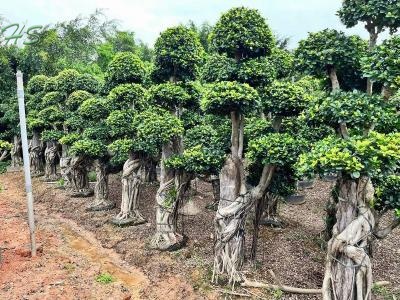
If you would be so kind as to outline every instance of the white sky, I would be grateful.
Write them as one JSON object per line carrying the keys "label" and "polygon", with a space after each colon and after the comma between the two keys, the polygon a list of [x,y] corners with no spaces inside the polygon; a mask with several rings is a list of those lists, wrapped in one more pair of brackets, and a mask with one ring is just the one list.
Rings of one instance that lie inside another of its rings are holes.
{"label": "white sky", "polygon": [[352,29],[347,29],[341,24],[336,12],[341,4],[341,0],[110,0],[16,0],[10,1],[0,0],[0,14],[11,23],[26,23],[28,27],[34,25],[46,25],[71,19],[79,15],[85,16],[94,12],[96,8],[101,8],[110,19],[117,19],[120,23],[121,29],[134,31],[137,37],[152,46],[160,32],[168,27],[193,20],[196,24],[201,24],[204,20],[213,25],[222,13],[232,7],[239,6],[245,6],[259,9],[266,18],[273,31],[281,37],[291,37],[291,47],[295,47],[298,41],[306,37],[308,32],[318,31],[327,28],[333,28],[353,34],[358,34],[367,39],[367,34],[362,24]]}

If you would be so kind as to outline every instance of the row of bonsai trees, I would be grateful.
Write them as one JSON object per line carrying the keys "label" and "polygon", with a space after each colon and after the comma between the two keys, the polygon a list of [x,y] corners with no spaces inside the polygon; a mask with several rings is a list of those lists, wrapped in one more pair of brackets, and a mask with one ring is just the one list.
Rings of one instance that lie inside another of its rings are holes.
{"label": "row of bonsai trees", "polygon": [[[213,52],[205,53],[196,33],[184,26],[172,27],[161,33],[154,46],[155,59],[152,65],[145,64],[133,53],[119,52],[109,64],[104,80],[69,69],[62,71],[57,76],[35,75],[27,84],[28,125],[31,133],[30,156],[32,173],[49,181],[61,180],[72,197],[86,197],[93,193],[89,186],[88,171],[93,166],[96,172],[95,199],[87,209],[95,211],[115,208],[115,202],[109,198],[108,176],[122,170],[122,201],[120,211],[111,221],[118,225],[136,225],[145,222],[139,210],[139,194],[142,183],[157,180],[156,165],[160,166],[159,187],[156,196],[156,231],[151,242],[153,249],[174,250],[183,246],[185,238],[177,231],[177,208],[186,200],[191,180],[198,177],[211,181],[214,189],[215,233],[214,280],[226,273],[232,283],[242,280],[241,270],[244,260],[244,243],[246,218],[255,206],[254,226],[258,228],[263,211],[274,216],[278,197],[294,193],[297,179],[312,178],[318,175],[339,174],[332,198],[327,205],[326,229],[328,241],[325,277],[322,290],[325,299],[367,299],[371,298],[372,276],[370,245],[375,238],[384,238],[400,224],[400,178],[399,174],[400,144],[399,124],[400,96],[395,92],[400,82],[400,69],[397,58],[400,54],[400,38],[392,37],[379,46],[355,36],[328,29],[308,36],[293,53],[279,47],[266,21],[257,10],[240,7],[225,12],[212,29],[209,39]],[[21,164],[19,142],[16,136],[13,144],[0,142],[0,149],[11,151],[13,167]],[[349,7],[358,1],[345,1],[339,15],[346,21],[352,12]],[[393,222],[384,226],[380,221],[388,212],[394,212]],[[394,31],[395,24],[374,24],[376,31],[382,31],[385,26]],[[252,257],[255,258],[257,238],[253,237]],[[370,16],[367,22],[371,32],[374,19]],[[56,164],[60,165],[60,176]]]}

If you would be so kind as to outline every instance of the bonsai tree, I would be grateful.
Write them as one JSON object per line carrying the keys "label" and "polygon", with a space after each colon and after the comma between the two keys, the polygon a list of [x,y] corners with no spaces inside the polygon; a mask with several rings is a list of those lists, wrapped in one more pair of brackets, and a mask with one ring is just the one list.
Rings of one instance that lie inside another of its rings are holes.
{"label": "bonsai tree", "polygon": [[341,84],[343,89],[349,90],[358,89],[364,89],[363,84],[360,61],[361,57],[365,55],[367,51],[367,46],[365,42],[357,36],[346,36],[343,32],[339,32],[335,30],[326,29],[316,33],[310,33],[307,39],[300,41],[298,48],[295,51],[295,67],[301,73],[311,75],[322,78],[328,77],[330,79],[332,90],[339,89]]}
{"label": "bonsai tree", "polygon": [[46,124],[44,120],[39,117],[38,114],[40,110],[46,108],[43,98],[44,94],[44,87],[46,83],[47,77],[43,75],[38,75],[32,77],[29,81],[27,87],[27,91],[29,94],[27,103],[28,113],[27,118],[28,128],[32,133],[32,138],[29,145],[30,159],[30,164],[32,176],[42,176],[44,173],[44,146],[40,138],[40,134],[42,130],[46,128]]}
{"label": "bonsai tree", "polygon": [[[336,222],[332,230],[332,237],[328,244],[326,263],[326,271],[323,286],[323,293],[324,299],[341,299],[354,298],[356,293],[357,297],[368,298],[371,292],[372,280],[371,261],[367,250],[371,242],[371,236],[376,232],[380,232],[379,223],[379,216],[375,213],[374,196],[374,189],[371,179],[378,176],[386,176],[396,172],[399,155],[399,145],[400,140],[398,134],[390,134],[386,135],[370,131],[374,124],[383,116],[384,102],[378,97],[360,93],[336,92],[312,105],[308,114],[310,118],[318,119],[332,126],[340,132],[340,136],[331,136],[317,143],[311,152],[300,155],[298,166],[299,174],[303,176],[313,173],[322,175],[331,172],[340,172],[337,184]],[[355,280],[346,280],[346,278],[355,278]],[[347,266],[357,265],[357,268]]]}
{"label": "bonsai tree", "polygon": [[11,162],[10,169],[15,170],[19,169],[23,165],[22,154],[22,149],[21,140],[19,134],[19,123],[18,102],[16,98],[11,96],[3,98],[4,100],[0,105],[0,139],[7,141],[12,141],[12,149],[3,152],[4,155],[7,151],[7,155],[10,154],[11,158]]}
{"label": "bonsai tree", "polygon": [[115,110],[110,113],[106,120],[113,142],[107,146],[112,156],[112,161],[115,164],[123,164],[122,179],[122,197],[120,211],[111,221],[114,224],[119,226],[138,225],[146,222],[139,210],[139,197],[142,180],[141,173],[143,170],[143,153],[136,147],[140,146],[134,140],[135,129],[133,121],[135,111],[127,109],[125,110]]}
{"label": "bonsai tree", "polygon": [[[395,33],[400,25],[400,11],[396,0],[387,1],[381,0],[370,0],[366,1],[358,0],[345,0],[338,12],[339,17],[344,25],[349,28],[356,26],[360,22],[364,23],[365,27],[369,34],[369,51],[373,50],[377,44],[378,36],[388,28],[391,34]],[[369,77],[367,85],[367,93],[372,93],[373,85],[371,78]]]}
{"label": "bonsai tree", "polygon": [[381,83],[383,86],[382,94],[387,100],[391,95],[394,89],[398,89],[400,86],[400,68],[398,62],[398,58],[400,54],[400,37],[395,36],[383,42],[383,44],[376,47],[363,59],[362,64],[364,75],[372,81]]}
{"label": "bonsai tree", "polygon": [[[155,44],[154,55],[155,53],[155,63],[152,75],[153,80],[163,83],[150,88],[149,92],[151,101],[156,105],[166,109],[172,114],[177,116],[181,116],[185,108],[193,105],[193,99],[186,90],[188,87],[182,84],[195,78],[197,68],[204,51],[195,32],[183,26],[179,26],[168,29],[161,33]],[[156,220],[157,224],[156,231],[151,243],[151,247],[162,250],[171,250],[176,249],[182,246],[184,241],[183,236],[176,232],[176,223],[178,203],[182,198],[183,194],[190,182],[191,177],[181,172],[175,172],[175,170],[167,167],[164,162],[172,155],[181,153],[183,150],[182,140],[179,135],[171,135],[171,140],[164,142],[162,148],[160,187],[156,195],[157,207]]]}

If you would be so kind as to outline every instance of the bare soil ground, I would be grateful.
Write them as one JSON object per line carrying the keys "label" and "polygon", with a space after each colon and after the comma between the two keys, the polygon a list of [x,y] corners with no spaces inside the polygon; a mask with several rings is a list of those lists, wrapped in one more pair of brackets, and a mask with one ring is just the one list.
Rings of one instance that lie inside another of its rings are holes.
{"label": "bare soil ground", "polygon": [[[213,258],[213,220],[215,213],[204,208],[211,200],[211,185],[199,181],[192,196],[194,203],[201,208],[200,214],[192,217],[179,217],[179,228],[189,238],[185,248],[173,253],[150,250],[147,246],[155,227],[155,194],[158,184],[148,185],[142,190],[140,200],[141,209],[148,222],[140,226],[120,228],[109,223],[110,218],[118,213],[118,208],[107,212],[88,212],[84,211],[93,198],[69,198],[63,190],[56,190],[55,186],[34,180],[38,239],[44,249],[36,259],[28,258],[24,249],[29,242],[25,208],[24,186],[22,173],[0,174],[0,248],[0,299],[193,299],[235,299],[235,295],[223,295],[224,286],[215,286],[210,283]],[[319,181],[313,189],[306,191],[306,203],[298,206],[281,205],[280,213],[287,225],[282,231],[263,227],[260,233],[257,261],[255,265],[246,264],[245,271],[248,278],[265,282],[273,283],[269,270],[273,270],[279,280],[283,284],[307,288],[320,288],[323,276],[325,252],[319,234],[323,228],[324,206],[329,196],[332,184]],[[393,299],[391,295],[400,293],[400,231],[398,228],[392,235],[383,241],[376,242],[374,261],[374,279],[391,281],[390,286],[376,292],[375,299]],[[280,294],[272,291],[246,290],[238,288],[236,292],[251,295],[255,299],[278,299]],[[119,176],[114,174],[111,178],[111,197],[120,205],[121,187]],[[107,284],[98,283],[95,277],[105,273],[111,274],[115,282]],[[318,299],[317,296],[282,295],[280,299]],[[246,247],[250,248],[252,227],[249,219]]]}

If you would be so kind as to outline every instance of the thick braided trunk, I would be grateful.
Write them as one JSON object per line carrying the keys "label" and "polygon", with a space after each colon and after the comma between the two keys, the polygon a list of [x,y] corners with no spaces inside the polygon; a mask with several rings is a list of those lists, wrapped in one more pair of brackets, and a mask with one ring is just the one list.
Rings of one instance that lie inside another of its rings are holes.
{"label": "thick braided trunk", "polygon": [[80,156],[76,156],[71,158],[70,164],[71,170],[71,185],[69,193],[73,197],[89,197],[93,195],[93,190],[89,187],[88,169],[90,161],[86,157]]}
{"label": "thick braided trunk", "polygon": [[161,167],[160,186],[157,192],[156,197],[157,208],[156,211],[156,232],[151,241],[151,247],[155,249],[164,250],[175,250],[180,248],[183,246],[184,240],[183,236],[177,232],[177,222],[179,201],[180,185],[180,181],[173,170],[166,167],[164,161],[174,154],[180,152],[180,140],[177,138],[163,145],[162,150],[162,156]]}
{"label": "thick braided trunk", "polygon": [[131,153],[129,159],[124,163],[122,175],[122,198],[120,212],[117,216],[112,219],[111,222],[116,225],[120,226],[137,225],[145,223],[146,221],[139,211],[139,197],[142,180],[141,182],[142,160],[135,153]]}
{"label": "thick braided trunk", "polygon": [[35,131],[34,130],[32,139],[30,145],[30,164],[31,172],[32,176],[36,177],[45,175],[44,174],[44,166],[43,147],[43,143],[41,142],[39,132]]}
{"label": "thick braided trunk", "polygon": [[109,178],[108,161],[101,159],[95,159],[94,164],[96,175],[96,182],[95,186],[94,191],[95,198],[93,203],[86,209],[89,211],[102,211],[109,210],[114,208],[116,204],[115,202],[109,199]]}
{"label": "thick braided trunk", "polygon": [[372,271],[370,258],[367,249],[369,248],[371,240],[371,233],[374,229],[375,225],[375,219],[372,211],[369,206],[374,194],[374,190],[371,181],[367,176],[356,180],[339,178],[339,183],[336,223],[333,228],[332,233],[332,237],[328,244],[326,263],[326,270],[323,285],[323,300],[346,299],[353,299],[362,300],[371,299],[372,279]]}
{"label": "thick braided trunk", "polygon": [[59,155],[58,152],[58,146],[56,141],[48,141],[47,143],[46,141],[45,158],[45,173],[44,180],[49,182],[53,182],[58,180],[59,179],[59,175],[57,173],[57,167],[56,162]]}
{"label": "thick braided trunk", "polygon": [[21,139],[16,135],[14,135],[13,140],[13,147],[11,151],[11,167],[12,169],[16,169],[20,168],[23,164],[22,153]]}

